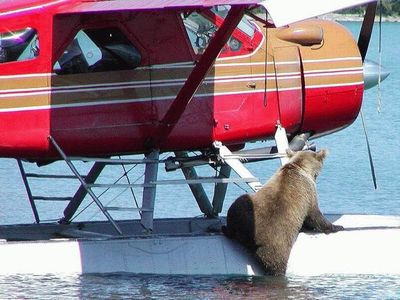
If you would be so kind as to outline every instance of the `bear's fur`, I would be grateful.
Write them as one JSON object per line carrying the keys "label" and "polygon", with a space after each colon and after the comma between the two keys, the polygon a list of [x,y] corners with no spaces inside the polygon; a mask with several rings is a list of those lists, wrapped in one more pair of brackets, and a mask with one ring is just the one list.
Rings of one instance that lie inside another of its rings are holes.
{"label": "bear's fur", "polygon": [[229,209],[227,216],[227,225],[222,228],[226,236],[237,240],[251,250],[264,266],[267,273],[274,275],[281,275],[285,274],[290,253],[293,245],[302,227],[320,232],[329,233],[343,230],[342,226],[333,225],[324,217],[319,208],[315,181],[322,167],[327,151],[321,150],[317,152],[307,151],[292,152],[288,149],[289,162],[280,168],[262,188],[255,194],[245,194],[236,199]]}

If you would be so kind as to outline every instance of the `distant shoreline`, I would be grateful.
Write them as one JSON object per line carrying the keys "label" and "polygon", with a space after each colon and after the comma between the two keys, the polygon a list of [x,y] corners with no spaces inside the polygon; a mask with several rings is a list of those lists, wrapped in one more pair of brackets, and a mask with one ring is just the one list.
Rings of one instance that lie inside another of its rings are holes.
{"label": "distant shoreline", "polygon": [[[327,20],[342,21],[347,21],[362,22],[364,17],[363,15],[355,14],[345,14],[331,13],[319,17],[319,18]],[[382,22],[400,22],[400,16],[382,16]],[[379,16],[376,16],[375,21],[379,23]]]}

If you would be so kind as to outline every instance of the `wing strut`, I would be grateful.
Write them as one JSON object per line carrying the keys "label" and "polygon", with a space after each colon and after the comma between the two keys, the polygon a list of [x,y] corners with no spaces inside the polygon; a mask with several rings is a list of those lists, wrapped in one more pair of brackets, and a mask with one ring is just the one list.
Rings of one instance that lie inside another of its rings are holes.
{"label": "wing strut", "polygon": [[151,148],[157,147],[164,142],[171,132],[189,104],[195,93],[207,74],[213,63],[244,15],[245,10],[245,6],[232,6],[224,22],[215,34],[210,43],[196,65],[193,69],[188,78],[156,129],[154,140],[148,146],[153,147]]}

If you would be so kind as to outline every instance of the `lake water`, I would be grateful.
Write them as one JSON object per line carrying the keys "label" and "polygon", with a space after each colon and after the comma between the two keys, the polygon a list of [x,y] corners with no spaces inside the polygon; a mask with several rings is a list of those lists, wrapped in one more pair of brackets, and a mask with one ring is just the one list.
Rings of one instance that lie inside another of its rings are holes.
{"label": "lake water", "polygon": [[[400,276],[375,276],[343,275],[311,277],[298,277],[290,276],[277,278],[263,277],[195,276],[161,276],[113,274],[107,275],[63,276],[50,275],[46,276],[0,276],[0,299],[176,299],[400,299]],[[374,191],[369,168],[367,151],[360,119],[348,128],[335,134],[316,140],[317,148],[328,148],[330,153],[318,182],[321,210],[326,213],[355,213],[400,215],[400,167],[399,163],[400,135],[400,60],[399,56],[400,34],[400,24],[392,23],[383,23],[382,63],[392,74],[382,85],[379,93],[377,88],[369,90],[366,94],[363,106],[378,182],[378,189]],[[0,224],[20,223],[30,223],[34,221],[24,192],[15,161],[11,160],[0,160],[0,175],[2,186],[0,206]],[[200,213],[187,188],[180,187],[157,193],[156,217],[171,217],[196,216]],[[279,162],[251,164],[250,169],[264,181],[276,170]],[[43,219],[56,219],[60,217],[62,206],[42,206]],[[379,61],[378,50],[378,33],[376,26],[368,55],[371,60]],[[233,199],[243,192],[243,188],[232,186],[229,191],[223,214]],[[65,191],[67,186],[61,183],[54,186],[42,185],[37,188],[44,192]],[[95,208],[90,207],[77,218],[102,219]],[[360,23],[344,23],[354,32],[358,32]],[[381,113],[378,113],[378,102],[379,96],[382,100]],[[51,168],[60,169],[62,164],[58,163]],[[113,204],[115,196],[111,195],[108,201]]]}

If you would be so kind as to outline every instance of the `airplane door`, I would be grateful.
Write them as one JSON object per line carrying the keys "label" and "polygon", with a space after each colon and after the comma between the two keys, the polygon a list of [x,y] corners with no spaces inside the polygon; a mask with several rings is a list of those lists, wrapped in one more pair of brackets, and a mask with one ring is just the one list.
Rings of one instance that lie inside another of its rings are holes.
{"label": "airplane door", "polygon": [[286,132],[296,132],[300,127],[302,122],[303,112],[303,86],[301,62],[300,53],[298,47],[292,46],[294,47],[279,47],[273,49],[277,92],[279,107],[279,112],[281,125],[286,128]]}
{"label": "airplane door", "polygon": [[[66,143],[71,143],[79,138],[85,141],[96,137],[109,147],[105,152],[112,152],[111,148],[122,149],[132,149],[136,145],[144,145],[144,133],[150,130],[150,121],[154,119],[154,112],[152,106],[152,95],[149,89],[150,77],[149,70],[140,66],[143,56],[138,47],[130,41],[122,30],[117,27],[111,26],[99,28],[85,28],[78,31],[70,42],[64,46],[56,45],[63,50],[62,55],[58,58],[53,67],[51,103],[53,109],[51,115],[51,134]],[[126,138],[131,145],[120,137]]]}

